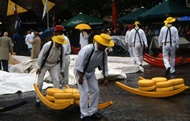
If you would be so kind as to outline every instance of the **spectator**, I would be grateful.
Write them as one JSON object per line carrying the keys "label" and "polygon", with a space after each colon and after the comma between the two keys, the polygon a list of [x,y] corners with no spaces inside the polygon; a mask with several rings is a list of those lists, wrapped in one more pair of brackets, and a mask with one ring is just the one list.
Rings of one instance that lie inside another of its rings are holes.
{"label": "spectator", "polygon": [[12,56],[13,50],[13,45],[12,41],[10,37],[8,37],[8,32],[4,32],[4,36],[0,37],[0,66],[2,63],[3,71],[5,71],[9,72],[8,69],[9,54],[11,54]]}

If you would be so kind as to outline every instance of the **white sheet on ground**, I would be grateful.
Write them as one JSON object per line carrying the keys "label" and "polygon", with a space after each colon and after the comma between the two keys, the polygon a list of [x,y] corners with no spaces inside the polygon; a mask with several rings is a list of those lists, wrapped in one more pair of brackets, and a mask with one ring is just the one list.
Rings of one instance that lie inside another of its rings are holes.
{"label": "white sheet on ground", "polygon": [[[35,72],[37,68],[37,60],[35,59],[30,59],[30,57],[22,56],[18,56],[12,55],[9,64],[9,73],[2,71],[0,71],[0,94],[6,94],[15,93],[18,91],[25,92],[34,90],[33,85],[37,78]],[[134,64],[134,59],[129,57],[110,57],[109,55],[108,59],[109,77],[108,75],[109,80],[127,79],[126,73],[134,73],[142,70],[139,66]],[[69,84],[72,85],[76,84],[75,76],[74,75],[73,70],[77,56],[78,55],[70,55],[71,59],[71,62],[69,68]],[[101,73],[97,68],[95,73],[98,80],[99,79],[103,79],[103,77]],[[52,84],[45,81],[43,86],[43,90],[44,89],[48,87],[53,85]],[[48,82],[51,82],[51,78],[48,72],[47,72],[44,80],[48,80]]]}

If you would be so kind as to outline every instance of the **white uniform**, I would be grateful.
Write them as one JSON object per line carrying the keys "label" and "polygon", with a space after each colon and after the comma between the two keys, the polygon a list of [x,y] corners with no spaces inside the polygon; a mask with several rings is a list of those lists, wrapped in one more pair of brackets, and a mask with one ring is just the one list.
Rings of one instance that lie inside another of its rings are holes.
{"label": "white uniform", "polygon": [[132,49],[132,46],[131,48],[128,42],[129,40],[129,35],[131,30],[127,30],[126,34],[125,35],[125,42],[126,42],[128,46],[128,50],[130,57],[134,57]]}
{"label": "white uniform", "polygon": [[26,45],[27,44],[28,49],[31,55],[32,46],[33,45],[28,42],[32,42],[34,38],[34,34],[27,34],[25,40]]}
{"label": "white uniform", "polygon": [[[102,69],[104,65],[105,74],[106,78],[108,76],[108,72],[107,57],[107,53],[102,51],[99,51],[97,48],[96,42],[94,45],[94,51],[91,57],[89,64],[83,77],[83,83],[81,84],[78,83],[78,79],[79,77],[77,73],[77,71],[84,72],[84,69],[90,55],[93,49],[93,44],[90,44],[81,49],[78,54],[78,57],[76,61],[74,71],[77,81],[78,86],[80,93],[80,103],[81,119],[86,116],[90,116],[95,113],[97,112],[98,105],[99,91],[98,82],[95,75],[95,67],[96,69],[99,65]],[[103,54],[105,54],[104,57],[104,64],[103,63]],[[90,100],[90,104],[88,106],[88,99]],[[90,93],[90,98],[88,95],[89,91]]]}
{"label": "white uniform", "polygon": [[[135,58],[135,60],[138,65],[142,65],[143,61],[143,54],[144,44],[147,48],[148,47],[147,43],[147,39],[145,34],[143,30],[139,28],[136,27],[134,28],[130,31],[129,37],[129,41],[128,42],[130,46],[131,46],[133,50],[133,54]],[[138,33],[137,31],[138,29]]]}
{"label": "white uniform", "polygon": [[81,48],[82,48],[87,45],[88,45],[88,40],[89,36],[86,31],[82,31],[81,33],[80,31],[80,42]]}
{"label": "white uniform", "polygon": [[68,42],[68,44],[64,44],[62,45],[64,49],[65,59],[65,67],[64,74],[64,78],[62,81],[62,75],[60,75],[61,83],[62,87],[65,87],[66,83],[67,85],[69,81],[69,70],[70,60],[71,60],[69,55],[71,52],[71,47],[70,42],[68,38],[68,37],[63,34],[62,34],[67,42]]}
{"label": "white uniform", "polygon": [[[37,85],[40,91],[42,90],[43,83],[44,77],[47,71],[49,71],[51,77],[53,82],[53,87],[55,88],[59,88],[60,86],[59,80],[58,61],[60,60],[61,48],[59,48],[55,47],[55,42],[53,42],[53,45],[50,51],[49,56],[48,56],[43,68],[42,67],[41,72],[38,76],[38,78]],[[51,41],[43,45],[43,47],[38,57],[38,69],[39,67],[40,69],[43,62],[44,57],[45,59],[46,54],[50,47],[51,43]],[[62,65],[61,72],[64,72],[65,64],[65,60],[64,49],[62,49],[63,56],[62,57]],[[37,95],[36,97],[36,102],[39,102],[40,101]]]}
{"label": "white uniform", "polygon": [[[161,45],[162,47],[163,59],[165,68],[168,69],[170,66],[170,73],[174,73],[175,71],[175,56],[176,48],[179,48],[179,37],[177,28],[171,25],[171,24],[167,25],[169,26],[171,33],[170,35],[170,33],[167,26],[163,26],[161,29],[158,41],[160,47]],[[170,59],[168,59],[169,55],[170,53]],[[167,33],[168,30],[168,35]],[[171,41],[171,45],[170,43]]]}

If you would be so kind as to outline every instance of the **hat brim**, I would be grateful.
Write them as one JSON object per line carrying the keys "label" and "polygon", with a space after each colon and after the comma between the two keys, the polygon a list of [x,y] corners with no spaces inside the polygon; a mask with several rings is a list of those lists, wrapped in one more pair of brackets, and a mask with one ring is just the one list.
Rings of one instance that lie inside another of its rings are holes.
{"label": "hat brim", "polygon": [[52,40],[57,43],[60,44],[67,44],[69,43],[65,40],[61,42],[62,41],[57,41],[59,40],[55,37],[52,37]]}
{"label": "hat brim", "polygon": [[102,45],[109,47],[113,47],[114,46],[114,42],[112,40],[110,41],[104,41],[99,35],[95,35],[94,38],[94,40]]}
{"label": "hat brim", "polygon": [[172,19],[168,21],[169,20],[165,20],[164,23],[172,23],[176,21],[176,19],[172,18]]}

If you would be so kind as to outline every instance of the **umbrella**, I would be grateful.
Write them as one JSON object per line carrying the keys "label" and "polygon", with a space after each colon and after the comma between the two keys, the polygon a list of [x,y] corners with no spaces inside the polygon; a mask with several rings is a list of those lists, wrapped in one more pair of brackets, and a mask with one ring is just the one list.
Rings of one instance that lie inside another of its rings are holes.
{"label": "umbrella", "polygon": [[67,22],[62,23],[62,27],[63,26],[66,28],[73,28],[77,25],[83,23],[91,25],[99,25],[103,24],[103,20],[95,17],[89,16],[85,14],[81,13],[79,13],[79,14],[73,17],[66,21]]}
{"label": "umbrella", "polygon": [[175,3],[170,0],[171,1],[165,1],[159,4],[143,13],[138,16],[140,20],[141,19],[156,19],[161,18],[159,19],[164,19],[169,16],[176,17],[184,16],[186,15],[190,15],[190,9],[186,7],[179,5]]}
{"label": "umbrella", "polygon": [[190,16],[184,16],[180,18],[179,17],[178,21],[190,21]]}
{"label": "umbrella", "polygon": [[87,24],[79,24],[74,28],[77,29],[81,29],[79,30],[87,29],[87,30],[92,28]]}
{"label": "umbrella", "polygon": [[48,28],[45,30],[40,34],[40,38],[43,39],[47,38],[54,35],[53,34],[54,27],[50,27],[52,28]]}
{"label": "umbrella", "polygon": [[148,10],[149,9],[147,9],[143,7],[141,7],[141,8],[124,16],[120,18],[119,18],[115,21],[120,22],[122,21],[128,23],[134,23],[137,19],[138,21],[138,15],[139,15]]}

